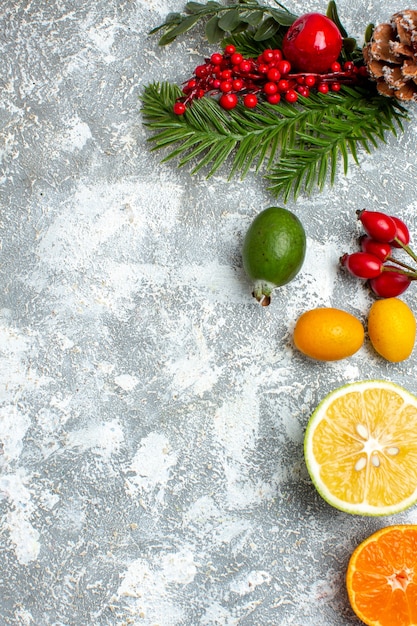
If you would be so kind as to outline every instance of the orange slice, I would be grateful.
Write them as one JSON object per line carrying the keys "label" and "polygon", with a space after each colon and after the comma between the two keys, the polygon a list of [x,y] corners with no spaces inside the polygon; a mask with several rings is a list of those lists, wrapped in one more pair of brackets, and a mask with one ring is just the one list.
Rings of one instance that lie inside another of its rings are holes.
{"label": "orange slice", "polygon": [[365,515],[389,515],[406,509],[417,501],[417,398],[398,385],[385,381],[371,380],[349,384],[330,393],[316,409],[310,419],[305,436],[304,448],[306,464],[314,485],[325,500],[335,507],[349,513]]}
{"label": "orange slice", "polygon": [[417,525],[394,525],[379,530],[359,545],[353,553],[348,564],[346,583],[349,599],[353,610],[362,621],[369,626],[417,626]]}

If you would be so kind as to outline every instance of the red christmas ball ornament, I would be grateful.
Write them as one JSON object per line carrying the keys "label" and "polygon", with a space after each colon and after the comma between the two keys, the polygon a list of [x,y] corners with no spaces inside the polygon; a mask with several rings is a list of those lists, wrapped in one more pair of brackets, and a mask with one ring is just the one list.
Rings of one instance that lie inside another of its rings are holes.
{"label": "red christmas ball ornament", "polygon": [[333,63],[338,60],[343,44],[343,40],[340,32],[335,23],[324,15],[317,13],[308,13],[296,19],[285,34],[282,45],[282,50],[285,58],[290,62],[293,69],[306,72],[321,73],[328,71]]}

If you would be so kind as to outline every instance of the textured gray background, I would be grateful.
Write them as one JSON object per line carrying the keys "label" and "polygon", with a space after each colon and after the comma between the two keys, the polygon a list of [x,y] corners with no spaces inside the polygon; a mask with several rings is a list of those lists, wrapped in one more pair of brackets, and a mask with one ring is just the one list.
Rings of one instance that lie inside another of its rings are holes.
{"label": "textured gray background", "polygon": [[[399,138],[392,137],[370,156],[360,153],[360,167],[352,165],[348,176],[339,175],[335,187],[286,205],[302,219],[308,236],[308,254],[303,270],[293,283],[277,292],[268,310],[253,301],[241,267],[240,250],[243,234],[256,213],[274,203],[261,177],[227,183],[225,170],[209,181],[160,162],[161,155],[149,151],[139,111],[140,90],[151,80],[183,82],[206,53],[214,51],[197,32],[162,50],[146,33],[184,3],[178,0],[1,0],[0,13],[1,304],[0,309],[0,515],[0,624],[30,626],[208,626],[358,626],[345,596],[344,575],[350,553],[366,535],[390,523],[417,522],[417,509],[386,519],[356,518],[332,509],[315,493],[304,466],[302,446],[304,429],[312,410],[329,391],[347,382],[380,376],[417,392],[415,355],[397,366],[378,358],[368,343],[348,361],[315,364],[294,351],[290,338],[296,318],[306,309],[321,305],[343,307],[364,321],[372,300],[363,285],[338,271],[339,254],[356,249],[356,208],[385,209],[403,216],[417,241],[416,198],[416,107],[410,107],[411,121]],[[339,12],[350,33],[361,38],[368,22],[382,22],[405,5],[398,0],[338,0]],[[288,1],[285,5],[296,14],[327,8],[322,0]],[[415,289],[403,296],[415,308]]]}

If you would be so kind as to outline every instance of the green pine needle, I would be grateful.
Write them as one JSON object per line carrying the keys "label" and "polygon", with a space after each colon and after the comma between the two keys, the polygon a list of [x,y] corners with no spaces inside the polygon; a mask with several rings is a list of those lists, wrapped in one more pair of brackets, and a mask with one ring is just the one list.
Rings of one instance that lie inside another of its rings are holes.
{"label": "green pine needle", "polygon": [[360,88],[344,87],[340,93],[311,94],[309,98],[300,98],[297,105],[282,103],[275,105],[260,103],[254,110],[240,106],[226,113],[213,97],[207,96],[193,102],[182,117],[175,115],[172,110],[175,99],[183,95],[178,86],[165,82],[149,84],[142,95],[142,113],[145,124],[153,133],[149,138],[154,150],[163,149],[169,151],[163,160],[176,159],[179,167],[190,166],[192,175],[204,169],[208,178],[224,166],[228,168],[230,178],[236,175],[244,178],[250,170],[261,172],[267,179],[271,193],[287,202],[291,196],[295,198],[302,192],[310,194],[316,186],[321,190],[327,182],[334,183],[340,162],[347,174],[350,154],[358,164],[358,149],[369,152],[385,139],[386,133],[403,129],[402,120],[408,118],[405,109],[394,100]]}

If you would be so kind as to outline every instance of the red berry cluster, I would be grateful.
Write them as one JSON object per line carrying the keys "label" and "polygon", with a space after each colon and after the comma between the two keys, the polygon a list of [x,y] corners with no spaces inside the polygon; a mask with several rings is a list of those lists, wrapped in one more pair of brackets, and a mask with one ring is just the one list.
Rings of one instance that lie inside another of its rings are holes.
{"label": "red berry cluster", "polygon": [[340,259],[340,263],[351,274],[356,277],[367,281],[373,293],[382,298],[395,297],[401,294],[408,288],[412,281],[417,279],[417,270],[406,263],[394,257],[393,253],[395,248],[402,248],[417,264],[417,257],[409,246],[410,238],[409,230],[405,223],[397,217],[380,212],[363,210],[357,212],[358,219],[361,223],[365,232],[360,238],[360,251],[350,254],[344,253]]}
{"label": "red berry cluster", "polygon": [[319,74],[311,72],[291,73],[291,63],[285,59],[280,49],[266,49],[256,58],[244,58],[233,45],[226,45],[223,54],[215,53],[202,64],[196,67],[193,77],[184,83],[183,88],[184,96],[178,98],[174,106],[174,112],[179,115],[184,114],[189,103],[208,94],[213,96],[220,95],[219,103],[226,111],[236,107],[240,99],[247,108],[255,108],[260,96],[271,104],[277,104],[283,98],[286,102],[295,103],[300,95],[308,97],[313,86],[318,92],[326,93],[330,90],[336,92],[340,90],[342,83],[356,83],[359,78],[367,75],[366,68],[356,66],[349,60],[342,66],[336,61],[331,64],[328,73]]}

